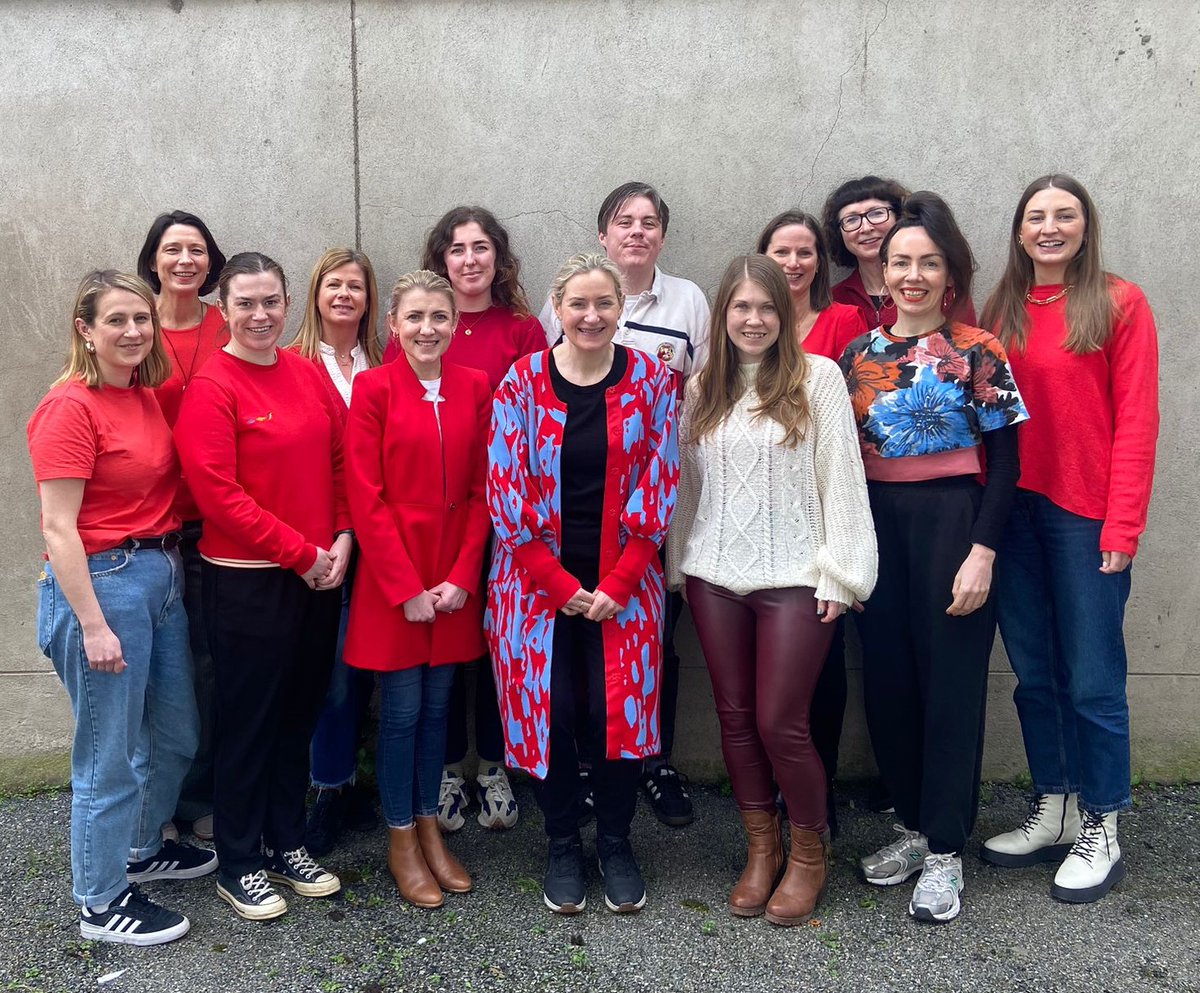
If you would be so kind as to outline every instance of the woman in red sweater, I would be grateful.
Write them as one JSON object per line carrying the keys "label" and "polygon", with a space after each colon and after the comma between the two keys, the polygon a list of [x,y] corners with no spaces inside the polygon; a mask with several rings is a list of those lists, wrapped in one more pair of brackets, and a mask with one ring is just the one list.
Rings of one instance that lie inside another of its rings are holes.
{"label": "woman in red sweater", "polygon": [[[817,218],[803,211],[793,210],[779,214],[768,223],[759,236],[757,251],[775,260],[784,271],[796,312],[796,334],[805,352],[824,356],[836,362],[849,342],[868,331],[868,327],[858,307],[832,300],[830,284],[830,260],[822,225]],[[838,617],[832,642],[813,694],[810,725],[813,743],[822,761],[826,775],[828,826],[832,837],[838,832],[833,790],[847,698],[844,640],[845,619]]]}
{"label": "woman in red sweater", "polygon": [[69,693],[75,724],[72,766],[71,855],[74,894],[83,938],[148,946],[170,941],[189,931],[187,919],[144,898],[135,883],[143,880],[192,878],[215,870],[215,854],[162,839],[159,828],[171,815],[197,743],[197,724],[182,593],[183,566],[177,550],[179,520],[173,507],[180,474],[169,431],[152,391],[170,371],[149,286],[136,277],[106,270],[85,276],[76,298],[70,351],[65,369],[31,416],[26,433],[40,500],[46,559],[39,582],[38,641]]}
{"label": "woman in red sweater", "polygon": [[[493,392],[517,359],[545,347],[545,334],[537,317],[532,315],[520,279],[520,261],[511,249],[508,232],[488,209],[476,206],[457,206],[434,223],[426,238],[422,266],[450,281],[458,315],[456,329],[446,356],[453,362],[485,371]],[[463,765],[468,751],[466,669],[475,670],[474,729],[478,761],[476,788],[479,803],[478,824],[489,829],[506,829],[516,824],[520,812],[503,763],[504,744],[491,661],[485,656],[470,666],[457,668],[450,706],[445,761],[437,816],[444,831],[454,832],[463,827],[470,802]],[[393,336],[384,359],[401,354],[400,343]]]}
{"label": "woman in red sweater", "polygon": [[1157,335],[1153,316],[1142,290],[1102,269],[1099,215],[1084,186],[1067,175],[1046,175],[1031,183],[1017,203],[1005,273],[984,310],[984,321],[1002,339],[1031,414],[1019,435],[1022,474],[1016,500],[997,558],[998,617],[1001,634],[1019,684],[1014,693],[1035,793],[1025,823],[984,843],[981,857],[1004,867],[1062,860],[1051,888],[1052,896],[1072,903],[1097,901],[1126,874],[1117,839],[1117,812],[1130,806],[1130,752],[1123,617],[1130,590],[1130,566],[1144,528],[1151,491],[1158,429]]}
{"label": "woman in red sweater", "polygon": [[[358,374],[381,364],[382,349],[377,332],[378,288],[372,264],[366,255],[351,248],[332,248],[316,264],[311,277],[304,316],[293,348],[316,365],[327,388],[344,419]],[[345,665],[343,654],[354,573],[352,560],[342,587],[342,606],[337,648],[328,690],[311,744],[311,780],[318,793],[308,818],[304,840],[311,855],[326,856],[336,844],[343,826],[370,830],[378,825],[371,798],[363,791],[354,788],[360,730],[374,685],[372,675]]]}
{"label": "woman in red sweater", "polygon": [[217,892],[242,917],[259,921],[285,914],[287,905],[270,883],[283,883],[302,896],[326,896],[340,889],[339,879],[316,864],[303,847],[309,742],[327,685],[336,643],[342,584],[352,545],[342,468],[342,416],[312,363],[276,345],[283,332],[288,300],[285,277],[278,264],[260,253],[243,253],[229,260],[219,280],[219,302],[232,338],[195,376],[185,396],[175,433],[180,457],[206,524],[201,541],[204,612],[217,678],[217,733],[215,755],[215,838],[221,865]]}
{"label": "woman in red sweater", "polygon": [[[170,363],[170,373],[155,391],[169,427],[174,428],[183,394],[191,380],[208,358],[228,341],[228,331],[219,308],[200,299],[215,289],[225,258],[204,221],[192,213],[176,210],[160,214],[150,227],[137,260],[138,273],[155,291],[163,344]],[[194,687],[200,719],[200,737],[196,755],[182,788],[174,819],[191,824],[194,835],[204,840],[212,840],[212,804],[213,786],[212,753],[215,716],[214,673],[202,616],[199,542],[203,521],[186,482],[181,480],[175,506],[183,522],[180,549],[185,571],[184,604],[188,616],[189,638],[193,659]]]}
{"label": "woman in red sweater", "polygon": [[460,893],[472,889],[471,877],[447,848],[438,825],[437,813],[451,688],[458,665],[484,654],[482,561],[490,528],[485,500],[486,444],[492,392],[485,373],[443,360],[455,329],[454,295],[449,282],[425,269],[402,277],[393,289],[387,323],[402,350],[402,358],[359,377],[347,425],[346,456],[352,518],[361,542],[361,558],[344,654],[349,665],[380,673],[381,709],[377,768],[382,801],[390,832],[389,867],[403,898],[418,907],[440,907],[444,890]]}

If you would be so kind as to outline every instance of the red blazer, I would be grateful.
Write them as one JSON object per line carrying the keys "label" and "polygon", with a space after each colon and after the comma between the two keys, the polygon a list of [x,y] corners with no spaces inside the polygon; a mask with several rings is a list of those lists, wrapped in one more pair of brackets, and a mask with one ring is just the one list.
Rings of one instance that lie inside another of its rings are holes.
{"label": "red blazer", "polygon": [[[435,665],[469,661],[485,654],[482,619],[484,605],[481,563],[491,527],[485,497],[487,461],[485,450],[493,396],[485,373],[443,361],[439,431],[434,402],[424,399],[425,390],[407,361],[400,360],[357,375],[344,440],[350,511],[360,551],[344,652],[346,663],[366,670],[393,671],[428,663]],[[469,592],[464,608],[453,613],[437,613],[433,623],[409,623],[404,616],[402,603],[447,580]]]}

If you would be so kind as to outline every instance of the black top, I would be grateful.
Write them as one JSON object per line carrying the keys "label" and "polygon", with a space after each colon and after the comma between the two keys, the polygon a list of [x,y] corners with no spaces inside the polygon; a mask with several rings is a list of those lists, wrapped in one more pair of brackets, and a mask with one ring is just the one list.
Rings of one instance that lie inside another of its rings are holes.
{"label": "black top", "polygon": [[564,566],[589,588],[598,582],[598,564],[608,448],[606,391],[621,381],[628,367],[628,353],[625,347],[616,344],[611,370],[600,382],[589,386],[578,386],[565,379],[558,369],[552,349],[549,366],[552,386],[557,397],[567,408],[561,453],[561,481],[562,559]]}
{"label": "black top", "polygon": [[983,432],[982,443],[986,459],[986,482],[982,503],[972,530],[971,540],[994,550],[998,548],[1009,514],[1020,473],[1020,464],[1017,439],[1017,424]]}

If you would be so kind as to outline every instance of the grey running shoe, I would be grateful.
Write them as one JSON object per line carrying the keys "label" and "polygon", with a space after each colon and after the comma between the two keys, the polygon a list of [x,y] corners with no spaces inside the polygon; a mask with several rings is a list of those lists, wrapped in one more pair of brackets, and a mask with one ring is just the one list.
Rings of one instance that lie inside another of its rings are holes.
{"label": "grey running shoe", "polygon": [[958,916],[961,908],[959,895],[963,889],[963,870],[961,858],[954,854],[930,854],[925,855],[923,869],[910,901],[909,912],[915,919],[930,922],[948,922]]}
{"label": "grey running shoe", "polygon": [[883,847],[874,853],[859,860],[865,880],[873,885],[888,886],[900,884],[921,870],[925,859],[929,852],[927,838],[919,832],[906,830],[901,824],[894,824],[893,829],[901,834],[900,839]]}

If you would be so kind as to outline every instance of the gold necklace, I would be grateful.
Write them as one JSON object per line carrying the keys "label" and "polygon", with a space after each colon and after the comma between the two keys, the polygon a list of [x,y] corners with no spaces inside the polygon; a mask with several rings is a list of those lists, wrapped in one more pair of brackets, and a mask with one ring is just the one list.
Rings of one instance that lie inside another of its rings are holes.
{"label": "gold necklace", "polygon": [[476,328],[482,323],[488,312],[492,308],[488,307],[483,312],[478,312],[476,321],[472,324],[468,324],[466,320],[466,312],[459,312],[459,323],[462,328],[465,336],[471,336]]}
{"label": "gold necklace", "polygon": [[1036,298],[1029,292],[1026,293],[1025,298],[1027,302],[1036,306],[1045,306],[1056,302],[1065,297],[1072,288],[1073,284],[1068,284],[1059,292],[1044,299]]}

